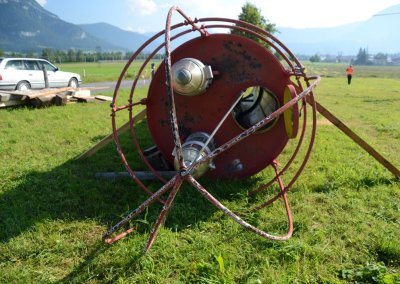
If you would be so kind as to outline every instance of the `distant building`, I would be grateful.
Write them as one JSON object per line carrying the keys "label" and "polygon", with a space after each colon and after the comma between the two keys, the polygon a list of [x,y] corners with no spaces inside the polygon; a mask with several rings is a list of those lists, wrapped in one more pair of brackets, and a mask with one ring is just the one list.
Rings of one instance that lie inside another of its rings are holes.
{"label": "distant building", "polygon": [[400,55],[395,56],[391,57],[390,62],[391,60],[390,64],[393,65],[400,66]]}

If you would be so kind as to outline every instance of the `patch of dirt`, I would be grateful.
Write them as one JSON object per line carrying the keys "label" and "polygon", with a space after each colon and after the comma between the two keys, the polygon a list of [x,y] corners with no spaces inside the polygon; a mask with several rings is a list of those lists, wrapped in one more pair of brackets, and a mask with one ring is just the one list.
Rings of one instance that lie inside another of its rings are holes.
{"label": "patch of dirt", "polygon": [[322,119],[317,120],[317,125],[333,125],[330,121],[324,118]]}

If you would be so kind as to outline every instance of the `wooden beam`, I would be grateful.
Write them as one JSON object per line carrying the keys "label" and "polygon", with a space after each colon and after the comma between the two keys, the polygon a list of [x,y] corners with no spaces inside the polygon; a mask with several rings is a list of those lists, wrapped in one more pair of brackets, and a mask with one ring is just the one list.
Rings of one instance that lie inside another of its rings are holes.
{"label": "wooden beam", "polygon": [[113,99],[112,97],[100,95],[96,95],[98,96],[95,96],[95,100],[96,99],[104,101],[112,101]]}
{"label": "wooden beam", "polygon": [[27,98],[30,99],[35,98],[40,96],[44,96],[61,93],[69,91],[74,93],[77,92],[81,92],[89,90],[100,90],[109,88],[107,87],[92,87],[76,88],[78,89],[71,87],[63,87],[59,88],[52,88],[36,90],[30,89],[25,91],[11,90],[2,90],[1,93],[2,96],[6,94],[13,95],[16,97],[14,98],[9,98],[14,100],[20,98],[20,100],[23,100]]}
{"label": "wooden beam", "polygon": [[[112,141],[113,141],[113,133],[110,134],[104,138],[98,143],[88,150],[86,151],[75,159],[76,160],[82,160],[87,158],[91,156],[107,145]],[[146,109],[144,109],[141,111],[133,117],[133,122],[134,124],[138,122],[146,117]],[[119,128],[117,129],[117,133],[119,134],[123,133],[129,129],[130,128],[129,123],[129,121],[123,125]]]}
{"label": "wooden beam", "polygon": [[67,94],[65,93],[63,94],[62,93],[55,95],[55,97],[53,99],[53,103],[58,106],[62,106],[66,105],[68,101]]}
{"label": "wooden beam", "polygon": [[32,98],[29,100],[29,104],[30,104],[35,107],[43,107],[48,106],[53,104],[53,99],[54,99],[56,95],[54,94],[48,94],[50,95],[43,96],[39,96]]}
{"label": "wooden beam", "polygon": [[391,163],[387,160],[372,147],[368,143],[355,133],[335,116],[324,107],[320,103],[316,102],[317,111],[321,114],[337,127],[345,134],[350,138],[368,153],[372,156],[381,164],[386,168],[398,178],[400,178],[400,171]]}
{"label": "wooden beam", "polygon": [[23,101],[19,101],[11,100],[10,101],[0,102],[0,108],[11,106],[14,106],[26,104],[27,103]]}

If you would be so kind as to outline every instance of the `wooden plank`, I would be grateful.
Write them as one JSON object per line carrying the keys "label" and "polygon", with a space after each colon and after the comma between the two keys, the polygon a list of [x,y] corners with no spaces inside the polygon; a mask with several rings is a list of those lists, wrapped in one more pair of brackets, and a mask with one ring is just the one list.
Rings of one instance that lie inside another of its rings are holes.
{"label": "wooden plank", "polygon": [[15,91],[9,91],[5,92],[8,93],[13,96],[17,99],[23,100],[28,99],[33,99],[42,96],[53,95],[71,90],[75,90],[74,89],[70,87],[67,87],[63,88],[56,88],[37,90]]}
{"label": "wooden plank", "polygon": [[[11,91],[6,90],[2,90],[1,93],[13,95],[15,95],[15,99],[21,98],[21,100],[28,98],[32,99],[41,96],[45,96],[53,94],[56,94],[69,91],[76,93],[77,92],[83,92],[89,90],[106,89],[103,87],[90,87],[80,88],[76,89],[71,87],[64,87],[60,88],[53,88],[37,90],[32,90],[32,89],[24,91],[19,91],[15,90]],[[111,97],[101,96],[106,98],[104,98],[104,100]]]}
{"label": "wooden plank", "polygon": [[30,99],[29,102],[32,106],[37,107],[42,107],[49,106],[53,104],[53,99],[54,99],[56,95],[54,94],[49,94],[45,96],[41,96]]}
{"label": "wooden plank", "polygon": [[66,105],[68,100],[67,95],[68,97],[67,93],[60,93],[62,94],[57,94],[53,99],[54,104],[58,106],[62,106]]}
{"label": "wooden plank", "polygon": [[0,102],[0,108],[11,106],[15,106],[27,104],[26,103],[25,101],[9,100],[11,101]]}
{"label": "wooden plank", "polygon": [[11,94],[2,92],[0,92],[0,102],[5,102],[10,101]]}
{"label": "wooden plank", "polygon": [[63,88],[56,88],[44,89],[40,91],[29,96],[30,100],[31,99],[43,96],[54,95],[60,93],[70,91],[75,89],[71,87],[65,87]]}
{"label": "wooden plank", "polygon": [[77,99],[78,102],[86,102],[84,103],[93,102],[97,102],[95,101],[100,102],[94,98],[96,97],[90,97],[92,96],[86,97],[76,97],[74,96],[73,98]]}
{"label": "wooden plank", "polygon": [[372,156],[381,164],[386,168],[398,178],[400,178],[400,171],[391,163],[380,154],[371,146],[364,140],[354,132],[323,106],[317,102],[316,103],[317,111],[321,114],[331,122],[356,143],[368,153]]}
{"label": "wooden plank", "polygon": [[112,97],[99,95],[94,97],[96,98],[96,99],[104,101],[112,101],[113,99]]}
{"label": "wooden plank", "polygon": [[[98,143],[88,150],[76,158],[74,159],[77,160],[82,160],[87,158],[91,156],[107,145],[112,141],[113,141],[113,133],[110,134],[104,138]],[[133,123],[135,124],[146,117],[146,109],[144,109],[141,111],[133,117]],[[123,125],[119,128],[117,130],[118,135],[122,134],[130,128],[129,123],[129,121]]]}
{"label": "wooden plank", "polygon": [[1,91],[1,96],[3,97],[4,95],[5,100],[6,100],[8,96],[8,100],[24,100],[28,98],[28,95],[32,93],[32,91]]}
{"label": "wooden plank", "polygon": [[72,96],[76,98],[84,98],[91,97],[91,91],[89,90],[78,90],[74,92],[72,92]]}

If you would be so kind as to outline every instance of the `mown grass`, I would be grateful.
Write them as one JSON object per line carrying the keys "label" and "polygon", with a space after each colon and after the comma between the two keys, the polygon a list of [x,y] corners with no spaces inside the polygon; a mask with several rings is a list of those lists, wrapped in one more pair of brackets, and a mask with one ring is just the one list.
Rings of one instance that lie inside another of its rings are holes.
{"label": "mown grass", "polygon": [[[114,81],[118,79],[126,63],[123,61],[108,61],[103,62],[93,62],[71,63],[59,64],[60,69],[64,71],[74,72],[80,74],[84,83],[89,83],[107,81]],[[398,66],[354,66],[354,77],[371,78],[386,78],[399,79],[400,77]],[[323,77],[343,77],[345,74],[346,65],[342,63],[319,63],[303,62],[307,73],[313,73],[321,75]],[[143,60],[135,60],[131,65],[124,79],[134,79],[134,77],[137,73],[143,62]],[[151,70],[150,63],[154,63],[156,69],[161,62],[162,61],[158,60],[152,60],[144,70],[142,75],[147,79],[151,77]]]}
{"label": "mown grass", "polygon": [[[399,66],[353,66],[354,70],[354,77],[373,78],[390,78],[397,79],[400,77],[399,70]],[[307,72],[315,73],[320,75],[323,77],[341,77],[345,76],[345,71],[348,65],[341,63],[317,63],[305,62],[304,64]]]}
{"label": "mown grass", "polygon": [[[113,62],[97,62],[75,63],[65,63],[59,65],[60,69],[64,71],[74,72],[80,74],[83,83],[103,82],[108,81],[116,81],[119,77],[126,63],[122,61],[117,61]],[[124,79],[129,80],[133,80],[138,73],[139,69],[144,61],[140,60],[137,60],[132,63],[125,76]],[[151,78],[151,68],[149,63],[147,67],[143,70],[142,76],[145,80]],[[160,62],[159,60],[155,60],[150,62],[156,64],[156,69]]]}
{"label": "mown grass", "polygon": [[[151,251],[142,256],[142,248],[161,207],[155,204],[138,217],[139,230],[110,247],[100,241],[103,232],[146,198],[145,194],[129,179],[111,181],[95,180],[95,172],[124,170],[114,146],[110,144],[87,160],[77,162],[73,159],[111,132],[109,105],[105,104],[72,104],[64,107],[1,109],[0,114],[1,126],[0,141],[0,283],[295,283],[398,283],[400,279],[400,183],[384,168],[320,115],[316,141],[310,161],[302,175],[289,194],[289,198],[294,217],[294,236],[287,242],[268,241],[246,231],[213,207],[189,186],[185,186],[180,192],[165,225],[161,230]],[[400,168],[400,93],[400,82],[398,72],[391,78],[354,77],[352,85],[348,86],[345,77],[325,77],[315,91],[318,101],[329,109],[372,145],[396,166]],[[201,181],[209,191],[235,212],[240,212],[254,224],[270,232],[283,233],[287,227],[282,203],[278,202],[269,208],[250,214],[244,214],[248,207],[264,200],[278,190],[276,186],[253,198],[247,198],[247,192],[272,175],[272,170],[268,168],[256,176],[238,181]],[[121,140],[131,162],[136,159],[130,138],[124,135]],[[291,144],[279,159],[285,161],[293,148]],[[138,126],[143,136],[147,133],[145,123]],[[155,190],[160,185],[154,182],[148,185]],[[284,177],[285,182],[294,171],[290,171]],[[127,119],[120,115],[118,124]],[[145,96],[145,88],[138,95]]]}

